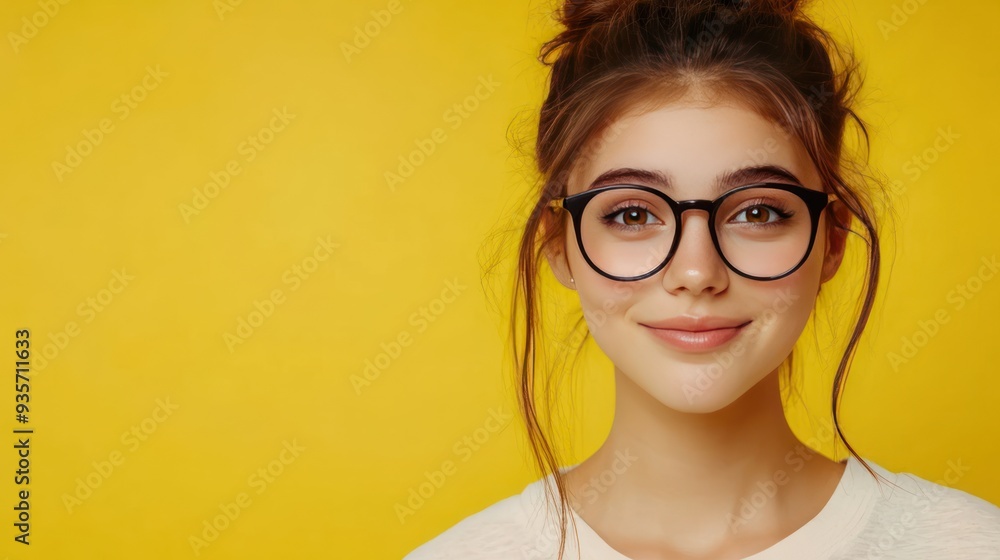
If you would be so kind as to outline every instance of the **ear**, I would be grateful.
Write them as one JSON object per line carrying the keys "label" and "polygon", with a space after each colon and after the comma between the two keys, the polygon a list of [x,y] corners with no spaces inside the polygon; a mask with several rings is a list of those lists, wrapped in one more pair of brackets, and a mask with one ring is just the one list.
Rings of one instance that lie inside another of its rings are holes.
{"label": "ear", "polygon": [[[545,246],[544,251],[547,260],[557,280],[568,289],[575,290],[576,286],[570,280],[573,276],[569,266],[566,251],[566,236],[563,232]],[[562,210],[546,209],[543,214],[542,226],[544,230],[543,234],[547,237],[549,233],[563,225],[556,214]]]}
{"label": "ear", "polygon": [[841,265],[845,252],[847,238],[852,219],[850,211],[840,200],[832,201],[832,211],[827,215],[827,219],[833,219],[834,223],[827,230],[826,248],[822,273],[821,284],[833,278]]}

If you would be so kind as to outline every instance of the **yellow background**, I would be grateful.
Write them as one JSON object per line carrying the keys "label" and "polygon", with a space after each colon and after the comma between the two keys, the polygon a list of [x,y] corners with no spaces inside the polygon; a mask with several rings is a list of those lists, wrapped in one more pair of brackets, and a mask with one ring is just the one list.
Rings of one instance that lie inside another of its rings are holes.
{"label": "yellow background", "polygon": [[[513,413],[503,315],[506,272],[481,281],[500,232],[521,210],[531,186],[530,123],[543,94],[543,70],[534,60],[538,45],[554,31],[546,2],[372,1],[70,1],[43,18],[44,1],[9,0],[0,9],[0,113],[5,131],[0,148],[0,338],[7,375],[12,375],[15,329],[30,328],[36,368],[31,375],[31,546],[14,543],[15,484],[14,389],[8,384],[0,401],[6,438],[0,456],[1,554],[13,558],[196,558],[190,536],[204,538],[204,524],[240,502],[239,515],[198,550],[198,558],[398,558],[450,525],[534,481],[517,419],[498,432],[483,431],[491,414]],[[816,7],[821,20],[856,44],[869,73],[863,115],[874,125],[873,163],[895,182],[898,243],[886,242],[885,289],[853,370],[843,411],[845,432],[862,454],[888,468],[940,481],[956,461],[971,469],[953,485],[1000,504],[996,346],[1000,280],[989,280],[962,309],[948,294],[978,274],[980,260],[998,253],[996,151],[998,65],[994,41],[1000,6],[994,1],[836,0]],[[841,346],[816,342],[811,328],[803,340],[805,401],[788,410],[798,433],[830,455],[828,388]],[[590,346],[576,374],[582,379],[571,460],[580,460],[599,445],[611,419],[610,364]],[[395,507],[447,460],[456,466],[440,488],[401,524]],[[895,369],[887,357],[943,310],[948,319],[910,360]],[[387,181],[385,174],[429,138],[435,149],[401,182]],[[836,305],[852,308],[850,297],[831,297],[818,311],[817,326],[837,321]],[[194,214],[183,212],[213,180],[226,183]],[[357,385],[369,359],[387,365],[369,384]],[[76,147],[86,154],[69,171],[53,169]],[[931,151],[941,128],[958,136],[943,150]],[[257,323],[250,336],[231,342],[242,318]],[[266,318],[252,314],[277,290],[279,298]],[[490,435],[474,452],[459,442],[476,433]],[[507,135],[529,139],[522,153],[512,149]],[[848,291],[857,270],[844,269],[840,287]],[[917,174],[912,157],[935,159]],[[124,286],[113,279],[123,271],[133,278]],[[249,136],[261,147],[250,160]]]}

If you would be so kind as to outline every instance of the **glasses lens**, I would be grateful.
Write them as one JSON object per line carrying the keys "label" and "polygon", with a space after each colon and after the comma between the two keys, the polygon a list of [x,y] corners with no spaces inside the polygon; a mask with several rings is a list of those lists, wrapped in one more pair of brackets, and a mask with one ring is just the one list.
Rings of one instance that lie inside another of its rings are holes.
{"label": "glasses lens", "polygon": [[757,277],[769,277],[781,275],[799,264],[806,254],[812,232],[810,212],[805,202],[793,193],[780,189],[761,187],[737,191],[726,197],[716,214],[715,228],[722,253],[733,267],[746,274]]}
{"label": "glasses lens", "polygon": [[659,266],[667,256],[674,238],[676,227],[673,211],[666,201],[650,192],[631,188],[617,188],[601,192],[588,202],[582,217],[580,233],[583,247],[587,255],[598,268],[610,275],[620,277],[631,277],[640,276]]}

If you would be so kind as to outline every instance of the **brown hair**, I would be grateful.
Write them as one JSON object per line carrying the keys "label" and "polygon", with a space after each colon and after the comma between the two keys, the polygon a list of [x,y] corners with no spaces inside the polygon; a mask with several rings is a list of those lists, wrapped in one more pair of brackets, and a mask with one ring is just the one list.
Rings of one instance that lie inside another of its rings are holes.
{"label": "brown hair", "polygon": [[[540,193],[525,223],[518,250],[511,325],[518,399],[534,461],[543,475],[551,474],[559,496],[544,488],[559,510],[560,534],[559,559],[564,555],[570,504],[551,434],[547,434],[536,404],[536,390],[542,382],[547,390],[550,381],[537,363],[541,333],[539,267],[548,244],[565,242],[565,212],[552,222],[561,225],[547,230],[544,216],[549,200],[566,194],[568,175],[598,137],[625,112],[644,102],[655,103],[680,96],[693,88],[730,96],[772,121],[803,144],[822,178],[824,191],[834,193],[851,214],[847,224],[828,219],[829,227],[847,229],[856,218],[867,249],[867,261],[857,318],[835,374],[831,403],[836,434],[871,474],[877,475],[846,440],[838,421],[838,409],[850,365],[874,304],[881,265],[873,190],[864,185],[883,186],[863,172],[864,162],[855,163],[845,155],[844,140],[847,125],[853,122],[867,154],[869,138],[865,124],[852,108],[862,82],[855,59],[804,13],[797,0],[565,0],[557,16],[564,29],[541,47],[539,60],[550,68],[548,91],[540,110],[534,154],[541,177]],[[790,378],[792,370],[792,354],[783,365]]]}

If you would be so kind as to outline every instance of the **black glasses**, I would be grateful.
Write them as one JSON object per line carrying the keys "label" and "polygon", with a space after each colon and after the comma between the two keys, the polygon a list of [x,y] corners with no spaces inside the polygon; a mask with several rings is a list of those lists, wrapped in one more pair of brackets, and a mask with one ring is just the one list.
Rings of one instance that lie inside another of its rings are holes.
{"label": "black glasses", "polygon": [[694,200],[676,201],[653,187],[634,185],[613,185],[596,188],[550,201],[549,207],[566,209],[573,218],[577,242],[585,259],[594,270],[608,278],[620,281],[634,281],[649,277],[663,268],[674,254],[679,244],[683,212],[690,210],[707,211],[712,241],[723,262],[738,275],[755,280],[776,280],[791,274],[805,262],[813,246],[821,212],[837,196],[797,185],[764,182],[741,186],[728,191],[715,200]]}

